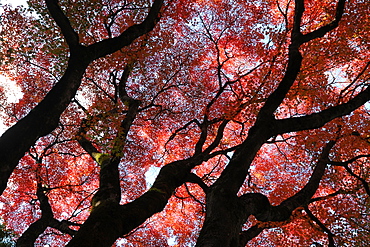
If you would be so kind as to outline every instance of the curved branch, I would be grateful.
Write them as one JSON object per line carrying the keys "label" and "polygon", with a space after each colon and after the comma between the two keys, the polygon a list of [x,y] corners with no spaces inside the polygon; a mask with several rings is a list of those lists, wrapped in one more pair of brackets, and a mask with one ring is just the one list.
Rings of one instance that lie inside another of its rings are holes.
{"label": "curved branch", "polygon": [[288,65],[284,76],[276,90],[269,96],[265,104],[262,108],[258,116],[258,119],[271,119],[273,113],[278,107],[281,103],[290,89],[296,79],[299,72],[300,72],[302,60],[302,56],[299,51],[299,48],[302,44],[323,36],[330,31],[336,28],[343,14],[345,0],[339,0],[337,7],[335,20],[329,24],[305,35],[302,34],[300,30],[301,20],[303,15],[304,9],[304,0],[295,0],[295,13],[292,33],[291,36],[291,43],[289,47],[289,54]]}
{"label": "curved branch", "polygon": [[293,29],[291,35],[291,43],[289,47],[288,59],[288,63],[287,68],[281,81],[276,89],[267,99],[264,105],[261,109],[258,115],[257,120],[262,119],[272,119],[273,113],[278,107],[281,103],[290,89],[296,79],[301,68],[302,58],[299,48],[302,43],[301,39],[302,35],[300,30],[301,20],[303,15],[304,9],[304,0],[295,0],[295,12],[293,25]]}
{"label": "curved branch", "polygon": [[119,83],[119,97],[123,104],[129,107],[128,108],[125,118],[121,122],[121,124],[117,132],[114,142],[113,148],[111,154],[113,159],[117,159],[117,160],[121,159],[123,155],[122,151],[126,141],[129,130],[138,113],[141,102],[140,100],[136,100],[128,95],[126,89],[126,83],[129,76],[131,72],[131,68],[132,64],[128,64],[125,69]]}
{"label": "curved branch", "polygon": [[45,0],[48,9],[52,17],[56,23],[61,29],[62,33],[65,38],[67,43],[71,50],[75,47],[79,45],[79,39],[78,35],[74,30],[71,25],[69,21],[58,4],[58,0]]}
{"label": "curved branch", "polygon": [[155,0],[147,16],[144,21],[138,24],[131,26],[118,36],[113,38],[109,38],[93,44],[87,47],[88,51],[92,61],[98,58],[103,57],[116,51],[132,43],[136,39],[141,36],[151,31],[159,20],[160,18],[160,11],[163,4],[163,0]]}
{"label": "curved branch", "polygon": [[312,197],[315,193],[318,187],[325,170],[326,166],[328,162],[328,156],[331,149],[335,143],[334,141],[330,141],[324,148],[313,172],[307,184],[299,191],[296,194],[285,200],[278,206],[272,206],[269,201],[267,197],[261,194],[257,193],[250,193],[240,196],[240,200],[244,206],[248,214],[252,214],[259,220],[263,222],[274,221],[283,221],[288,220],[291,215],[293,211],[299,207],[307,205],[310,201]]}
{"label": "curved branch", "polygon": [[338,117],[344,116],[349,114],[370,100],[370,87],[367,87],[366,89],[350,100],[346,103],[335,106],[329,108],[316,113],[300,117],[296,117],[285,119],[275,120],[275,134],[281,134],[285,133],[317,128],[321,127],[330,121]]}
{"label": "curved branch", "polygon": [[97,207],[92,211],[90,216],[82,226],[76,235],[67,246],[72,247],[81,247],[100,246],[98,247],[110,246],[114,243],[116,239],[128,233],[143,223],[154,214],[162,211],[175,190],[186,181],[188,175],[193,167],[202,163],[202,159],[190,158],[190,159],[173,162],[162,167],[152,187],[145,193],[134,201],[124,205],[120,205],[112,203],[104,203]]}
{"label": "curved branch", "polygon": [[355,161],[360,158],[366,157],[370,157],[370,155],[359,155],[349,160],[342,162],[328,162],[332,165],[339,166],[343,166],[349,174],[359,180],[362,184],[367,194],[370,196],[370,192],[369,183],[363,178],[356,174],[349,168],[348,164],[349,164]]}
{"label": "curved branch", "polygon": [[[123,150],[129,130],[137,114],[140,101],[135,100],[126,95],[124,95],[129,103],[129,108],[125,117],[121,122],[116,135],[112,149],[109,154],[100,153],[96,147],[85,137],[87,130],[91,127],[91,123],[87,120],[82,121],[80,129],[76,139],[84,149],[100,166],[99,191],[93,196],[92,203],[93,209],[103,203],[109,201],[118,204],[121,198],[121,192],[118,166],[123,154]],[[106,112],[94,117],[100,117],[116,113],[116,109]],[[120,95],[122,101],[123,96]]]}
{"label": "curved branch", "polygon": [[205,193],[207,193],[209,188],[200,177],[195,174],[191,172],[187,175],[186,182],[194,183],[198,185],[202,188]]}
{"label": "curved branch", "polygon": [[308,42],[314,39],[322,37],[329,32],[338,27],[340,21],[343,15],[345,4],[346,0],[339,0],[336,7],[336,11],[335,18],[333,21],[326,25],[321,27],[314,31],[306,34],[303,37],[302,42]]}
{"label": "curved branch", "polygon": [[58,126],[60,116],[69,104],[81,83],[84,72],[90,62],[83,59],[82,50],[78,49],[75,53],[71,53],[67,69],[62,77],[40,103],[27,114],[24,118],[20,120],[3,134],[0,139],[0,192],[2,192],[6,187],[9,176],[20,160],[29,149],[36,141],[40,137],[48,134]]}
{"label": "curved branch", "polygon": [[293,196],[283,201],[279,206],[288,208],[291,212],[292,211],[297,208],[297,207],[307,205],[319,186],[321,179],[324,174],[326,167],[328,163],[328,158],[330,151],[335,144],[335,141],[329,141],[324,148],[314,170],[307,184],[298,192]]}
{"label": "curved branch", "polygon": [[229,120],[223,120],[220,125],[217,131],[216,137],[215,138],[209,146],[204,150],[204,154],[207,155],[217,147],[221,141],[223,137],[224,131],[226,126],[229,122]]}
{"label": "curved branch", "polygon": [[94,153],[99,153],[99,152],[95,146],[86,138],[86,133],[88,129],[90,126],[90,124],[88,120],[84,119],[83,121],[82,119],[81,125],[79,131],[76,135],[76,138],[81,147],[92,157],[94,158],[93,152]]}
{"label": "curved branch", "polygon": [[17,241],[17,247],[33,247],[36,240],[39,236],[41,234],[45,231],[47,227],[52,227],[57,229],[65,233],[72,235],[76,232],[68,227],[70,224],[66,221],[61,222],[55,219],[53,215],[52,209],[47,196],[45,193],[45,188],[39,183],[38,183],[36,195],[40,203],[41,214],[41,218],[40,218],[30,225],[27,229]]}
{"label": "curved branch", "polygon": [[190,125],[194,123],[195,124],[198,126],[202,126],[201,125],[197,119],[194,119],[190,121],[185,124],[181,127],[174,131],[168,139],[166,143],[166,145],[176,137],[176,135],[182,131],[187,129]]}
{"label": "curved branch", "polygon": [[47,135],[56,128],[60,117],[75,95],[80,84],[84,73],[87,67],[93,60],[114,52],[130,44],[137,38],[153,29],[159,18],[159,13],[164,0],[155,0],[151,9],[147,17],[141,24],[132,26],[116,38],[103,40],[88,47],[78,45],[78,40],[66,17],[57,4],[58,0],[46,0],[51,13],[60,27],[71,49],[70,57],[68,63],[67,69],[62,77],[39,104],[27,115],[4,133],[0,139],[0,192],[2,193],[6,187],[8,179],[19,161],[39,137]]}
{"label": "curved branch", "polygon": [[34,243],[40,234],[41,234],[45,231],[49,224],[50,219],[54,217],[53,216],[52,210],[47,197],[45,194],[44,188],[39,184],[38,183],[37,190],[37,197],[40,203],[41,214],[42,212],[41,218],[32,223],[17,241],[17,247],[23,247],[30,246],[28,247],[34,246]]}
{"label": "curved branch", "polygon": [[334,236],[334,234],[318,219],[309,209],[307,205],[305,206],[304,207],[305,211],[307,214],[311,219],[313,221],[326,233],[327,233],[328,237],[329,244],[328,247],[335,247],[335,243],[333,238]]}

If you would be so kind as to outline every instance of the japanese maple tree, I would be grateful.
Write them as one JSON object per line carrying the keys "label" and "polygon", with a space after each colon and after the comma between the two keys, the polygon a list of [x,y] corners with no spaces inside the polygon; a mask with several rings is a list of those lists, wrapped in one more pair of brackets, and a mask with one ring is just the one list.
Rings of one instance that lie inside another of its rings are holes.
{"label": "japanese maple tree", "polygon": [[29,0],[27,8],[1,5],[0,56],[1,75],[17,83],[24,95],[16,103],[7,101],[7,90],[1,87],[1,119],[9,126],[0,139],[0,200],[1,222],[16,235],[17,246],[308,246],[366,246],[370,237],[369,180],[370,115],[367,103],[370,99],[369,74],[369,22],[370,2],[361,0],[234,1],[230,0],[195,1],[172,0],[68,0]]}

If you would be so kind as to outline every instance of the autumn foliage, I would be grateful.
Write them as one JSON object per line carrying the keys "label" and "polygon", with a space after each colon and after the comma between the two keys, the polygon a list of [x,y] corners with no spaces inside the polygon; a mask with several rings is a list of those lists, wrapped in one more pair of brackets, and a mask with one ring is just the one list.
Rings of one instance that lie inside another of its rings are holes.
{"label": "autumn foliage", "polygon": [[366,102],[370,101],[369,73],[370,69],[369,22],[370,3],[365,0],[312,0],[244,1],[222,0],[202,1],[164,0],[84,0],[80,1],[54,0],[29,0],[27,8],[1,5],[0,54],[0,77],[15,82],[23,95],[15,100],[9,100],[9,89],[1,85],[1,119],[8,128],[0,138],[0,219],[19,246],[332,246],[368,246],[370,237],[370,163],[370,107]]}

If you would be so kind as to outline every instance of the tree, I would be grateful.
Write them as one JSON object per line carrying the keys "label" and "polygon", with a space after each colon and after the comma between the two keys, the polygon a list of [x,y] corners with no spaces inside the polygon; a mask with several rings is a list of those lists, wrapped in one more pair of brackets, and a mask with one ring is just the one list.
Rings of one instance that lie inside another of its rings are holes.
{"label": "tree", "polygon": [[[368,226],[369,214],[369,110],[365,103],[370,99],[369,76],[368,2],[364,1],[242,1],[136,1],[103,0],[83,1],[47,0],[43,2],[29,0],[29,9],[3,6],[1,38],[2,73],[17,82],[25,95],[16,103],[3,102],[3,117],[11,127],[0,137],[0,157],[2,201],[1,209],[5,224],[20,235],[16,246],[32,246],[43,243],[52,246],[120,246],[194,246],[290,246],[294,245],[365,246],[370,235]],[[161,168],[152,185],[147,184],[146,173],[156,168]]]}

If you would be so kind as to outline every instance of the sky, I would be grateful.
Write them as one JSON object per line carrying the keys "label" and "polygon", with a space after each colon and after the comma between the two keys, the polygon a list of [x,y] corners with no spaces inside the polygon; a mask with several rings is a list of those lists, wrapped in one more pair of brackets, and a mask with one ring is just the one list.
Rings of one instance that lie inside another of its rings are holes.
{"label": "sky", "polygon": [[27,0],[0,0],[0,3],[3,4],[10,4],[14,6],[22,5],[25,6],[27,5]]}
{"label": "sky", "polygon": [[[20,87],[16,85],[16,83],[10,80],[4,76],[0,74],[0,89],[3,90],[4,94],[6,98],[6,102],[7,104],[12,103],[17,103],[20,98],[22,98],[23,94]],[[0,136],[7,128],[2,119],[4,113],[2,108],[0,108]]]}

